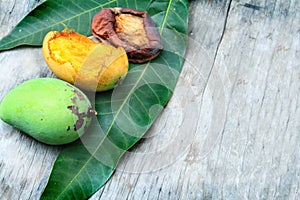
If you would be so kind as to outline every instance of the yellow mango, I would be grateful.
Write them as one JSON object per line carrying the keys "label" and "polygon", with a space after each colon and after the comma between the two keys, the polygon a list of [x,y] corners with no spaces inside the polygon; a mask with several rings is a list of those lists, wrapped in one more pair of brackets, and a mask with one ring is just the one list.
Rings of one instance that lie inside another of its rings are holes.
{"label": "yellow mango", "polygon": [[128,59],[125,50],[121,47],[115,48],[117,47],[102,43],[98,43],[87,37],[70,30],[65,30],[61,32],[51,31],[44,38],[42,50],[45,61],[49,67],[57,77],[70,83],[73,84],[82,89],[90,91],[104,91],[112,89],[116,86],[119,80],[124,78],[128,70]]}

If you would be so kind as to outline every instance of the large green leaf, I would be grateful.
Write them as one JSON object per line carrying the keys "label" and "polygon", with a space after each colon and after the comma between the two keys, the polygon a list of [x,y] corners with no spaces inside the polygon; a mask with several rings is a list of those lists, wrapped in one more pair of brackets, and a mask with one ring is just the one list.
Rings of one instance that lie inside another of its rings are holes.
{"label": "large green leaf", "polygon": [[23,44],[40,45],[43,37],[50,29],[59,30],[63,28],[62,22],[70,28],[86,35],[90,35],[90,21],[93,15],[103,7],[127,7],[148,12],[159,28],[163,41],[164,48],[159,57],[150,62],[140,65],[130,63],[130,69],[123,83],[111,91],[94,95],[95,108],[98,113],[97,119],[94,120],[88,132],[78,141],[65,147],[60,153],[55,163],[47,185],[40,199],[86,199],[99,189],[109,178],[113,173],[121,156],[141,138],[150,127],[158,115],[171,97],[183,64],[187,38],[188,16],[188,0],[182,0],[126,0],[105,1],[85,0],[49,0],[38,7],[20,22],[10,35],[3,39],[0,43],[0,49],[6,49]]}

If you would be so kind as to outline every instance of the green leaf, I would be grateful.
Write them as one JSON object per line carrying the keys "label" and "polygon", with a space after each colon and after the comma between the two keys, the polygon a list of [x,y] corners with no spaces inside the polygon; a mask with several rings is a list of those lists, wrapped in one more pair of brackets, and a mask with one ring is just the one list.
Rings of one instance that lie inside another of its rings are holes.
{"label": "green leaf", "polygon": [[[102,93],[98,93],[94,95],[95,108],[98,113],[97,119],[94,120],[88,132],[78,141],[65,147],[60,153],[55,163],[47,185],[40,199],[85,199],[89,197],[105,184],[116,168],[120,157],[139,140],[151,126],[171,97],[180,73],[183,64],[187,41],[188,19],[188,0],[156,0],[122,1],[120,0],[115,2],[117,7],[128,7],[141,10],[146,10],[150,15],[158,26],[163,40],[164,50],[160,53],[159,57],[150,62],[143,64],[130,64],[130,69],[124,81],[112,91]],[[89,24],[80,24],[88,28]],[[90,4],[90,1],[85,0],[84,3]]]}

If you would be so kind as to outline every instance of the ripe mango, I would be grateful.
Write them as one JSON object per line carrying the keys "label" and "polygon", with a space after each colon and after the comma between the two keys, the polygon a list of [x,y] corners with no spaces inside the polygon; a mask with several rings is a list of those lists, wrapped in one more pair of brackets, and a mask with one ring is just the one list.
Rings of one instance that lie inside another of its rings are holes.
{"label": "ripe mango", "polygon": [[48,32],[44,38],[43,42],[42,51],[45,61],[54,74],[59,78],[72,84],[82,89],[90,91],[104,91],[112,89],[116,86],[119,80],[124,78],[128,71],[128,60],[126,52],[121,46],[117,48],[108,44],[98,43],[87,37],[67,29],[61,32],[55,31]]}
{"label": "ripe mango", "polygon": [[26,133],[37,140],[44,143],[54,145],[66,144],[76,140],[85,132],[89,125],[92,117],[95,112],[93,112],[91,104],[89,100],[85,94],[77,88],[66,82],[58,79],[50,78],[37,78],[22,83],[11,90],[4,98],[0,105],[0,118],[5,122]]}

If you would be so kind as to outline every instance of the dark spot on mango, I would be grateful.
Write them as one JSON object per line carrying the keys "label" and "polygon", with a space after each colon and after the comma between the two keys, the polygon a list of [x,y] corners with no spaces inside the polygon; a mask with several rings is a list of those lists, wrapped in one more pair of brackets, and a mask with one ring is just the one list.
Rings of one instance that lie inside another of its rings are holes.
{"label": "dark spot on mango", "polygon": [[73,127],[74,127],[74,131],[77,131],[76,124],[74,124]]}
{"label": "dark spot on mango", "polygon": [[75,125],[74,123],[74,131],[79,130],[81,128],[84,123],[84,118],[88,116],[87,114],[83,112],[81,113],[79,113],[79,110],[77,106],[68,106],[67,108],[72,111],[72,113],[76,115],[79,118],[76,121]]}
{"label": "dark spot on mango", "polygon": [[80,91],[79,91],[75,89],[74,88],[73,92],[76,93],[77,97],[78,96],[80,101],[86,100],[85,99],[85,98]]}
{"label": "dark spot on mango", "polygon": [[72,103],[74,103],[75,105],[77,98],[76,96],[75,96],[71,98]]}

